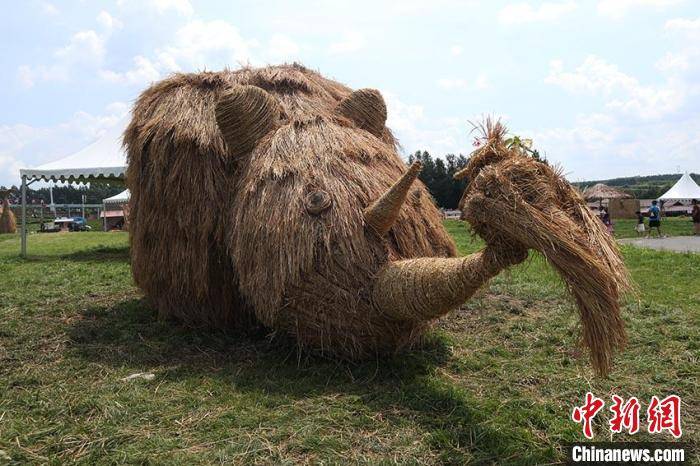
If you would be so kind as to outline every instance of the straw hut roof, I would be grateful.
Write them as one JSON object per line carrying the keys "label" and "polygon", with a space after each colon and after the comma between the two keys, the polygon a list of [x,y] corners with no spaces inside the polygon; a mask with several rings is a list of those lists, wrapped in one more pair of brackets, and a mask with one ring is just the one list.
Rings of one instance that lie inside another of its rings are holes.
{"label": "straw hut roof", "polygon": [[602,200],[607,199],[620,199],[631,198],[634,196],[602,183],[599,183],[584,189],[583,194],[584,198],[588,201]]}

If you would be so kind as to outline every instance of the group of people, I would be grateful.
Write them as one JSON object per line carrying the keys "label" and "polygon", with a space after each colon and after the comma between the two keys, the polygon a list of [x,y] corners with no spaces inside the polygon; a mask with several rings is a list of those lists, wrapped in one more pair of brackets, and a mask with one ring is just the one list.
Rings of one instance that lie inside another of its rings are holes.
{"label": "group of people", "polygon": [[[650,208],[649,209],[649,231],[646,235],[646,237],[650,237],[655,228],[659,237],[664,237],[661,232],[661,220],[660,211],[657,200],[653,200]],[[697,199],[693,199],[692,204],[691,219],[693,223],[693,235],[700,236],[700,205]],[[640,211],[636,211],[637,223],[636,230],[638,236],[643,236],[645,233],[644,215]]]}
{"label": "group of people", "polygon": [[[651,236],[653,229],[656,229],[658,237],[663,237],[661,231],[661,219],[660,210],[657,200],[653,200],[651,205],[648,211],[649,215],[649,230],[646,234],[647,238]],[[636,211],[637,219],[636,231],[638,236],[644,236],[646,230],[644,220],[644,216],[640,211]]]}

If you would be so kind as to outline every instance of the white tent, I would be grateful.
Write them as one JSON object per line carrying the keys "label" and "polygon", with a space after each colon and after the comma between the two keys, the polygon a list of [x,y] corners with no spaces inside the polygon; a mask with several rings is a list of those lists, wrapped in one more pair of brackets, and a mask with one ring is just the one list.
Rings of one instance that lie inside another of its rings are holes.
{"label": "white tent", "polygon": [[26,189],[28,185],[38,180],[69,182],[88,182],[94,180],[107,180],[116,181],[124,179],[126,168],[126,155],[122,146],[122,135],[129,121],[129,117],[124,117],[122,120],[91,145],[73,154],[53,162],[47,163],[34,168],[20,169],[21,180],[22,214],[21,243],[21,255],[26,257],[26,240],[27,236],[26,217]]}
{"label": "white tent", "polygon": [[73,154],[53,162],[46,163],[35,168],[20,169],[20,175],[28,180],[37,179],[74,182],[86,182],[92,179],[123,179],[126,168],[126,155],[122,146],[122,136],[129,119],[124,118],[95,142],[81,150]]}
{"label": "white tent", "polygon": [[103,203],[105,204],[116,203],[123,204],[121,203],[126,203],[129,201],[130,197],[130,193],[128,189],[120,193],[105,199],[103,199]]}
{"label": "white tent", "polygon": [[659,197],[659,200],[674,200],[679,201],[683,200],[700,199],[700,187],[687,172],[665,193]]}

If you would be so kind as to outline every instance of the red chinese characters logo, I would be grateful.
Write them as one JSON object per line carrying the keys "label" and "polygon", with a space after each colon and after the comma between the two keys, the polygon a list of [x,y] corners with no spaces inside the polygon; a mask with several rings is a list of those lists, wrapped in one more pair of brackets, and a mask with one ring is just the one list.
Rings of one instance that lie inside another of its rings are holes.
{"label": "red chinese characters logo", "polygon": [[[646,413],[649,433],[655,434],[667,431],[677,438],[681,437],[682,433],[681,424],[681,398],[676,395],[671,395],[661,400],[656,396],[652,396]],[[630,434],[636,434],[640,429],[640,417],[641,405],[637,397],[631,397],[626,401],[618,395],[612,395],[612,404],[610,408],[612,415],[608,423],[611,433],[621,433],[625,430]],[[603,400],[594,396],[591,392],[586,392],[585,403],[581,406],[575,406],[571,416],[574,421],[581,424],[584,436],[589,439],[593,438],[592,422],[596,415],[601,411],[605,404]]]}
{"label": "red chinese characters logo", "polygon": [[652,396],[650,404],[647,410],[648,428],[649,433],[659,433],[665,430],[669,431],[675,438],[679,438],[682,434],[680,419],[680,409],[681,399],[676,395],[671,395],[660,401],[657,396]]}
{"label": "red chinese characters logo", "polygon": [[623,428],[628,430],[629,434],[636,434],[639,430],[639,419],[640,403],[636,397],[632,397],[623,404],[623,399],[617,395],[613,395],[612,398],[614,402],[610,409],[614,415],[609,422],[611,432],[616,433],[621,433]]}
{"label": "red chinese characters logo", "polygon": [[575,407],[572,413],[572,418],[575,422],[583,424],[583,433],[587,438],[591,439],[593,438],[592,425],[592,420],[603,407],[605,403],[602,399],[595,397],[591,392],[587,392],[586,396],[586,400],[583,406]]}

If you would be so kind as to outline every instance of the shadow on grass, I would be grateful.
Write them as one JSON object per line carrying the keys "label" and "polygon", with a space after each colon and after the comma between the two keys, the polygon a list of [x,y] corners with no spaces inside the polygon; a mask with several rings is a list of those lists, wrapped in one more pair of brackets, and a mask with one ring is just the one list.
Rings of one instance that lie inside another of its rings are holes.
{"label": "shadow on grass", "polygon": [[[476,459],[482,462],[489,462],[513,454],[513,447],[517,445],[517,434],[505,432],[489,425],[485,405],[471,394],[436,375],[436,370],[450,360],[451,352],[446,338],[432,334],[421,347],[412,351],[358,363],[344,362],[298,352],[294,343],[287,339],[266,337],[264,333],[249,335],[189,330],[171,323],[159,321],[155,313],[141,300],[133,299],[108,307],[86,309],[70,331],[71,351],[80,358],[121,368],[126,367],[135,372],[154,371],[161,380],[182,380],[209,377],[230,381],[237,390],[296,399],[304,399],[318,395],[338,393],[354,395],[366,406],[399,424],[403,421],[416,422],[427,432],[431,447],[440,452],[443,462],[460,463]],[[549,458],[552,453],[539,451],[533,461]]]}
{"label": "shadow on grass", "polygon": [[70,261],[75,262],[94,263],[117,262],[128,263],[130,259],[128,246],[98,246],[93,248],[83,249],[75,252],[50,255],[34,255],[30,254],[25,260],[30,262]]}

